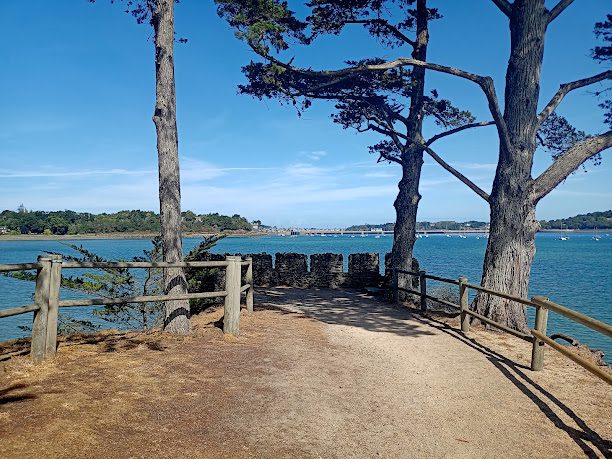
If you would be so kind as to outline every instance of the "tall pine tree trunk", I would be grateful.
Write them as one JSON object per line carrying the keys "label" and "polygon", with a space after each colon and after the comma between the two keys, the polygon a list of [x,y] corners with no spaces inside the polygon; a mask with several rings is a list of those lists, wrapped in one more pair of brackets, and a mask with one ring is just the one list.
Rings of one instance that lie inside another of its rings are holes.
{"label": "tall pine tree trunk", "polygon": [[[549,16],[542,0],[516,0],[512,5],[510,16],[511,50],[506,76],[504,119],[507,126],[511,145],[507,149],[502,143],[498,165],[490,199],[491,217],[491,229],[483,266],[482,285],[487,288],[522,297],[527,297],[531,266],[535,252],[535,235],[539,226],[535,214],[536,201],[533,189],[534,182],[531,176],[533,158],[536,148],[536,135],[538,127],[537,108],[540,86],[540,74],[544,49],[544,39]],[[478,312],[497,321],[523,331],[527,330],[525,310],[522,304],[479,293],[475,305]]]}
{"label": "tall pine tree trunk", "polygon": [[[153,120],[156,126],[157,138],[161,232],[163,252],[163,260],[167,262],[177,262],[183,260],[181,232],[181,206],[177,127],[176,120],[176,104],[173,51],[174,43],[174,0],[156,0],[152,18],[155,42],[156,86],[156,102]],[[185,335],[191,333],[189,300],[177,300],[165,302],[164,330],[174,333]],[[187,292],[187,285],[182,268],[170,268],[164,270],[164,288],[166,294],[182,294]]]}
{"label": "tall pine tree trunk", "polygon": [[[415,148],[411,152],[407,152],[402,163],[402,178],[398,185],[399,192],[394,204],[396,211],[396,220],[394,230],[394,237],[392,253],[393,266],[398,269],[412,271],[413,250],[416,239],[416,226],[418,205],[421,198],[419,191],[419,183],[423,159],[423,153]],[[398,278],[398,286],[402,288],[412,288],[411,276],[401,275]],[[400,298],[405,298],[404,294],[400,294]]]}
{"label": "tall pine tree trunk", "polygon": [[[398,184],[399,192],[394,204],[396,211],[396,217],[392,255],[393,268],[412,271],[413,250],[416,239],[416,224],[418,205],[421,198],[419,191],[419,185],[423,159],[423,150],[416,146],[422,144],[422,127],[424,111],[425,68],[415,67],[412,71],[412,78],[413,90],[411,94],[407,131],[408,143],[401,156],[402,166],[402,178]],[[428,15],[426,0],[417,0],[417,16],[416,45],[412,53],[412,58],[426,62],[428,39]],[[402,288],[412,288],[412,278],[401,274],[398,278],[398,286]]]}

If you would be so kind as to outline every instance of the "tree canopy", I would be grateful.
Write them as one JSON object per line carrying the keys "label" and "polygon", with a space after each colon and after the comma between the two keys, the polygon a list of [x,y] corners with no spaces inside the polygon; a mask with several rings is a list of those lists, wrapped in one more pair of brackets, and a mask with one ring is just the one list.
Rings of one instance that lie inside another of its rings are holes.
{"label": "tree canopy", "polygon": [[[252,61],[242,68],[248,82],[239,86],[239,92],[261,99],[273,98],[296,107],[299,114],[311,106],[314,99],[336,101],[331,119],[345,128],[352,128],[360,132],[373,131],[385,135],[385,139],[369,147],[381,160],[401,163],[403,150],[413,142],[408,133],[413,123],[405,113],[410,107],[411,99],[419,89],[413,78],[413,70],[402,67],[382,69],[378,72],[354,72],[344,75],[337,75],[332,71],[312,71],[310,67],[299,67],[293,64],[293,60],[283,61],[273,55],[303,45],[311,45],[316,38],[326,34],[339,35],[346,26],[355,25],[363,27],[380,45],[382,53],[385,49],[407,46],[411,49],[415,48],[417,39],[409,36],[415,30],[417,10],[413,6],[416,0],[388,1],[359,0],[355,1],[315,0],[306,4],[311,12],[304,20],[297,18],[286,2],[272,0],[260,1],[217,0],[218,12],[236,31],[237,37],[244,40],[263,60],[259,62]],[[424,115],[433,119],[438,126],[447,129],[473,124],[475,120],[471,114],[454,106],[450,101],[439,96],[438,91],[433,89],[422,99]],[[384,58],[374,56],[360,60],[345,60],[346,65],[357,69],[385,64]],[[428,8],[428,21],[441,18],[437,9]]]}
{"label": "tree canopy", "polygon": [[[4,226],[10,231],[25,234],[52,234],[57,235],[99,233],[130,232],[160,232],[159,214],[150,211],[128,210],[112,213],[95,214],[68,210],[60,211],[39,211],[19,212],[7,210],[0,213],[0,226]],[[184,231],[199,232],[208,232],[232,230],[251,231],[252,226],[247,219],[237,214],[231,216],[221,215],[217,213],[198,215],[190,211],[182,212],[182,224]]]}

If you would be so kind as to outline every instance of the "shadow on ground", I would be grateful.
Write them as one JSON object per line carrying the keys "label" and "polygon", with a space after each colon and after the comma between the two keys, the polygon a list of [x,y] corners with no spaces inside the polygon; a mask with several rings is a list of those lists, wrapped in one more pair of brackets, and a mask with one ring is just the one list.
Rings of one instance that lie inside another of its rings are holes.
{"label": "shadow on ground", "polygon": [[404,307],[394,307],[388,303],[379,301],[364,293],[354,290],[301,289],[289,288],[270,288],[258,292],[255,304],[256,309],[274,308],[286,312],[301,313],[307,316],[328,324],[349,326],[362,328],[369,331],[391,333],[401,336],[433,335],[434,333],[417,323],[408,321],[413,317],[411,311]]}
{"label": "shadow on ground", "polygon": [[[490,363],[498,370],[515,386],[533,402],[544,415],[559,429],[565,432],[583,451],[587,457],[599,457],[598,453],[606,457],[612,457],[612,441],[601,437],[597,432],[590,428],[584,420],[552,393],[544,388],[530,377],[524,370],[530,371],[528,367],[517,363],[473,339],[442,321],[431,318],[420,317],[415,315],[414,319],[424,324],[432,326],[485,356]],[[559,410],[569,417],[579,428],[574,427],[568,424],[556,413],[555,409]]]}
{"label": "shadow on ground", "polygon": [[4,389],[0,389],[0,406],[8,404],[36,398],[36,395],[28,393],[22,393],[21,391],[27,387],[25,384],[14,384]]}

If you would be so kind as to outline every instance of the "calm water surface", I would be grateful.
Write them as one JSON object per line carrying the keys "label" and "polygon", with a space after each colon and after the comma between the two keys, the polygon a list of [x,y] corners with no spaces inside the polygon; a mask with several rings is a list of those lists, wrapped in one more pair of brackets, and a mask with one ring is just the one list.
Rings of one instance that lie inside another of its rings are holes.
{"label": "calm water surface", "polygon": [[[532,270],[530,295],[544,295],[557,302],[605,322],[612,324],[612,236],[604,233],[599,241],[594,241],[590,234],[572,234],[568,241],[560,241],[555,233],[540,233],[536,239],[537,252]],[[346,267],[349,253],[378,252],[382,256],[391,249],[392,237],[308,236],[289,237],[267,236],[263,237],[234,237],[221,240],[212,251],[221,253],[296,252],[309,254],[326,252],[343,253]],[[474,234],[464,239],[455,236],[433,235],[416,240],[415,255],[419,260],[423,269],[433,274],[454,278],[465,275],[474,283],[479,283],[487,240]],[[72,252],[58,241],[0,241],[0,263],[33,262],[43,251]],[[78,240],[70,241],[109,259],[131,259],[152,246],[149,240],[110,240]],[[606,361],[612,362],[612,341],[588,329],[551,312],[549,320],[549,333],[562,332],[573,336],[594,348],[602,349],[606,354]],[[0,309],[32,303],[34,284],[0,276]],[[17,327],[31,324],[31,313],[0,320],[0,341],[30,334]],[[92,321],[91,308],[71,308],[61,313]],[[201,240],[187,237],[183,242],[186,253]],[[78,293],[62,290],[62,298],[78,298]],[[437,286],[432,282],[431,289]]]}

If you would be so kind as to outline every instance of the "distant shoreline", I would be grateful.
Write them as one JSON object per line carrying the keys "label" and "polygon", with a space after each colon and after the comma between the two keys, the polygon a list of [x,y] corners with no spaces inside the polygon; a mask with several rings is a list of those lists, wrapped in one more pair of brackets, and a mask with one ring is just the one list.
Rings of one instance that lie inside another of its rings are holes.
{"label": "distant shoreline", "polygon": [[[0,235],[0,242],[5,241],[52,241],[56,240],[60,241],[73,240],[91,240],[138,239],[153,239],[157,234],[153,232],[116,232],[114,233],[95,233],[68,235],[21,234],[23,235],[6,234]],[[221,233],[200,233],[188,232],[183,234],[183,238],[201,238],[211,236],[217,234],[222,234],[228,237],[258,237],[274,235],[274,233],[262,232],[243,232]],[[594,230],[570,229],[571,230],[563,230],[568,233],[592,233]],[[465,231],[449,230],[448,234],[473,233],[484,233],[484,231]],[[562,229],[545,229],[538,231],[544,233],[558,233]],[[612,231],[612,230],[598,230],[603,233]],[[366,234],[376,234],[375,232],[371,232],[365,231]],[[436,233],[437,234],[444,234],[444,232]],[[324,232],[329,230],[319,230]],[[280,232],[276,235],[284,234]]]}
{"label": "distant shoreline", "polygon": [[[77,240],[132,239],[136,240],[141,239],[152,239],[159,234],[152,232],[122,232],[118,233],[95,233],[64,235],[25,234],[20,235],[8,234],[0,235],[0,242],[5,241],[52,241],[56,240],[60,241],[73,240]],[[266,235],[267,233],[255,232],[215,233],[196,233],[188,232],[183,234],[183,238],[201,238],[221,234],[227,237],[257,237]]]}

